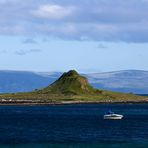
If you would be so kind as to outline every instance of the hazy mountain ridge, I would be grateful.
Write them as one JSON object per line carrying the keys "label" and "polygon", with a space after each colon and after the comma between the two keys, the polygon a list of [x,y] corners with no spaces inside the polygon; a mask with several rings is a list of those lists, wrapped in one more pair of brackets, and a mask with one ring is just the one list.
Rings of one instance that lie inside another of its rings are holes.
{"label": "hazy mountain ridge", "polygon": [[[139,93],[147,94],[148,92],[148,71],[136,70],[125,70],[121,71],[109,72],[100,73],[82,74],[87,77],[90,84],[97,88],[108,90],[124,92],[128,92]],[[52,83],[63,74],[60,72],[38,72],[18,71],[2,71],[1,69],[0,74],[0,93],[22,92],[31,91],[35,89],[39,89],[47,86]]]}
{"label": "hazy mountain ridge", "polygon": [[94,86],[98,88],[100,88],[115,91],[125,92],[140,93],[147,93],[148,91],[148,71],[136,70],[125,70],[121,71],[110,72],[102,73],[96,73],[87,75],[87,79],[88,78],[90,83]]}
{"label": "hazy mountain ridge", "polygon": [[36,89],[42,88],[49,85],[49,84],[53,82],[59,77],[60,73],[54,73],[50,75],[50,78],[48,75],[44,76],[39,73],[24,71],[0,71],[0,93],[4,93],[21,92],[25,92],[30,91]]}

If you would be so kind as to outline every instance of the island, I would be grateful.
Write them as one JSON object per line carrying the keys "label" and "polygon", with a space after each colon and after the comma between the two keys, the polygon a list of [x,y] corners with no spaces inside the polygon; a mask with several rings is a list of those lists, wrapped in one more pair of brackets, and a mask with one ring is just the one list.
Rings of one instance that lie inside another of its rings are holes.
{"label": "island", "polygon": [[12,93],[6,94],[0,94],[0,105],[11,104],[9,105],[18,104],[62,104],[81,103],[131,103],[144,102],[148,102],[148,97],[141,96],[135,95],[131,93],[125,93],[115,92],[104,90],[94,88],[89,84],[87,79],[83,76],[81,76],[78,72],[74,70],[70,70],[70,71],[63,73],[63,75],[53,83],[50,85],[42,89],[37,89],[31,92]]}

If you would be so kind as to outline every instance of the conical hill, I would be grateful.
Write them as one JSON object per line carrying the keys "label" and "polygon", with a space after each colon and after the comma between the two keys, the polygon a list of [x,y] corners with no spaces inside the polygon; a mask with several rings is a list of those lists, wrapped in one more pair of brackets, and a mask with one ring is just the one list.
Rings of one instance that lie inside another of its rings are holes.
{"label": "conical hill", "polygon": [[96,92],[96,88],[95,90],[92,86],[90,86],[86,78],[80,75],[74,70],[70,70],[69,72],[62,73],[64,74],[57,80],[49,86],[43,89],[42,92],[46,93],[63,94],[67,95],[71,94],[75,95],[80,94],[92,94]]}
{"label": "conical hill", "polygon": [[[79,101],[88,103],[89,102],[106,102],[110,103],[115,102],[130,102],[128,101],[135,102],[140,102],[144,101],[147,102],[148,98],[146,97],[138,96],[131,94],[126,94],[117,92],[113,92],[104,90],[95,89],[91,86],[89,84],[86,78],[78,74],[75,70],[72,70],[68,72],[63,74],[59,79],[47,87],[42,89],[33,91],[34,92],[29,92],[8,94],[4,94],[0,95],[0,99],[10,100],[10,97],[16,103],[18,99],[19,104],[21,100],[22,102],[45,103],[58,103],[62,101],[71,101],[75,102],[75,101],[80,103],[81,102]],[[5,103],[10,103],[9,101]]]}

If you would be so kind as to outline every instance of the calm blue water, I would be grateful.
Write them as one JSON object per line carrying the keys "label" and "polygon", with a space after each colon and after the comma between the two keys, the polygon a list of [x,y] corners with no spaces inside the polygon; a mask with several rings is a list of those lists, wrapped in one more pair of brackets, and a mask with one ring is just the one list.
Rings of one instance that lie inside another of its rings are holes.
{"label": "calm blue water", "polygon": [[[32,148],[37,147],[37,148],[44,147],[42,148],[52,147],[56,148],[60,147],[64,148],[66,147],[71,148],[75,147],[90,148],[88,147],[111,148],[123,147],[148,148],[148,104],[97,104],[80,104],[78,105],[61,105],[39,106],[0,106],[0,147],[12,147],[16,148],[21,147],[21,148],[30,147]],[[118,114],[123,114],[125,118],[122,120],[103,120],[103,113],[110,109]]]}

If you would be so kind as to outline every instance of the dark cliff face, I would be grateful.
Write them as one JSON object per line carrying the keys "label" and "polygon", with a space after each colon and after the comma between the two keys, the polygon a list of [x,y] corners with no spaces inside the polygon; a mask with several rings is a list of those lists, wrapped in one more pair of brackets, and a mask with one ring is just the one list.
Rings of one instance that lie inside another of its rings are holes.
{"label": "dark cliff face", "polygon": [[94,93],[95,91],[95,89],[89,85],[88,81],[87,80],[84,76],[79,75],[75,70],[70,70],[70,71],[66,73],[62,73],[64,74],[57,80],[49,86],[41,91],[45,91],[50,93],[54,93],[69,94],[74,94],[72,95],[81,94]]}

